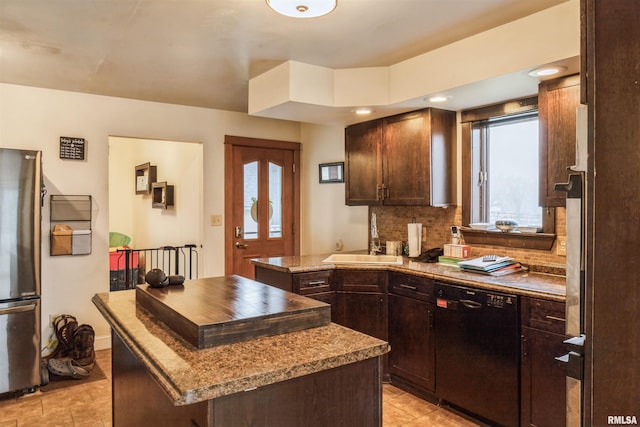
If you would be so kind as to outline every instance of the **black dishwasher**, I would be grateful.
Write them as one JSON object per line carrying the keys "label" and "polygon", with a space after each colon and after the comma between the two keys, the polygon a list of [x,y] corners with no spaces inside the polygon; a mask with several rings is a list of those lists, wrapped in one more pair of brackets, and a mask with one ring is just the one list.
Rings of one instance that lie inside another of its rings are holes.
{"label": "black dishwasher", "polygon": [[451,405],[467,411],[487,420],[492,424],[511,427],[519,425],[519,321],[517,297],[512,295],[438,283],[435,288],[436,302],[435,323],[436,345],[436,394]]}

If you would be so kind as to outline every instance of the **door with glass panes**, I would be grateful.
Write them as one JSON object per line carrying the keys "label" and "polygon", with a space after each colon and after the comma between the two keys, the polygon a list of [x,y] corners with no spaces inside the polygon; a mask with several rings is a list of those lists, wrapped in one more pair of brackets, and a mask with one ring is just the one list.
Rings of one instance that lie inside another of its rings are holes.
{"label": "door with glass panes", "polygon": [[227,259],[226,274],[235,274],[254,279],[254,267],[250,260],[254,258],[274,257],[295,255],[297,246],[295,231],[297,203],[294,167],[296,150],[281,148],[268,148],[249,146],[234,145],[229,148],[232,152],[231,159],[231,173],[227,173],[227,179],[233,182],[226,184],[226,200],[232,206],[227,206],[226,237]]}

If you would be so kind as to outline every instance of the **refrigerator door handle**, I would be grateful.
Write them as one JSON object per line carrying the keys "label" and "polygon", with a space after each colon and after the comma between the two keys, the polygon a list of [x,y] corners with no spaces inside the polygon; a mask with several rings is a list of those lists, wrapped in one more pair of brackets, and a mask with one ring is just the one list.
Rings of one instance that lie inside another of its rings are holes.
{"label": "refrigerator door handle", "polygon": [[37,306],[35,303],[30,303],[32,304],[11,307],[5,308],[0,308],[0,315],[3,315],[12,314],[31,311],[35,310]]}
{"label": "refrigerator door handle", "polygon": [[583,380],[584,364],[584,353],[585,335],[581,335],[576,337],[572,337],[564,341],[565,346],[567,347],[568,353],[564,355],[554,358],[565,368],[567,376],[576,380]]}

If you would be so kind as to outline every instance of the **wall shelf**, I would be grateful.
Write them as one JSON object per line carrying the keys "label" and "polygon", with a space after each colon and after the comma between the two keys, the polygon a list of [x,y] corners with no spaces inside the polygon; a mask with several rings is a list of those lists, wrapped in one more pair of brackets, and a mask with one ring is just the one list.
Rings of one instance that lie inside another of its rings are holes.
{"label": "wall shelf", "polygon": [[157,178],[157,167],[149,163],[145,163],[135,167],[135,189],[136,194],[146,194],[150,193],[152,188],[152,184],[156,182]]}
{"label": "wall shelf", "polygon": [[51,227],[50,242],[50,253],[53,256],[64,255],[83,255],[91,253],[92,241],[91,221],[92,217],[92,197],[88,195],[50,195],[50,223]]}
{"label": "wall shelf", "polygon": [[167,181],[164,182],[156,182],[152,183],[152,207],[154,208],[165,209],[174,205],[174,185],[167,185]]}

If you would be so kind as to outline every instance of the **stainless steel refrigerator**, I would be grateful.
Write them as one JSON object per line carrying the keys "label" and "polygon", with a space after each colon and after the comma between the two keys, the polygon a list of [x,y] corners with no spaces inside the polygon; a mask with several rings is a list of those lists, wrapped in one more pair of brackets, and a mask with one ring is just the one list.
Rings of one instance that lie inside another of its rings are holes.
{"label": "stainless steel refrigerator", "polygon": [[586,259],[586,247],[585,212],[586,206],[585,175],[587,171],[587,111],[586,106],[582,106],[577,109],[576,132],[576,165],[569,167],[569,179],[567,183],[559,183],[555,185],[555,190],[567,192],[566,207],[566,333],[570,338],[564,341],[567,351],[565,355],[555,358],[564,364],[567,373],[566,386],[567,407],[566,412],[566,427],[579,427],[583,425],[582,420],[584,409],[583,394],[584,363],[585,347],[587,337],[585,331],[585,283],[587,271]]}
{"label": "stainless steel refrigerator", "polygon": [[40,301],[41,287],[41,199],[42,189],[41,166],[41,152],[0,148],[0,393],[27,390],[40,385],[41,311]]}

